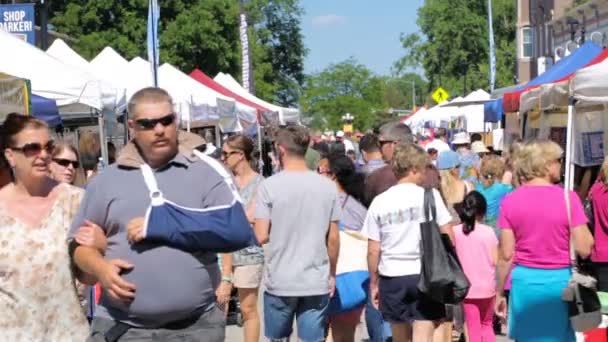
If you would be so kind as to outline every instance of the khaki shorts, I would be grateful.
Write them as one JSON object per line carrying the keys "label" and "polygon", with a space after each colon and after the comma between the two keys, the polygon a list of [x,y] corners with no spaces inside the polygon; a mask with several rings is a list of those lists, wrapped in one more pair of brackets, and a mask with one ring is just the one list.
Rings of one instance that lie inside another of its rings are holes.
{"label": "khaki shorts", "polygon": [[263,272],[264,264],[257,264],[255,265],[250,265],[238,266],[234,267],[233,272],[233,276],[234,286],[237,288],[252,289],[260,287]]}

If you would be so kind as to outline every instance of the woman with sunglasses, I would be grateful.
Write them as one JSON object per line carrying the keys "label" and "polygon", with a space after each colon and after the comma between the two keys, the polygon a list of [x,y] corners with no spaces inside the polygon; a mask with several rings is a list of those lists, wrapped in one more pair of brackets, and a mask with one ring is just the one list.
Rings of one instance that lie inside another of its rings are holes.
{"label": "woman with sunglasses", "polygon": [[67,238],[68,227],[79,206],[83,194],[82,190],[49,178],[51,157],[54,147],[47,124],[35,118],[9,113],[2,128],[1,141],[2,154],[11,169],[12,182],[0,190],[0,309],[0,341],[84,341],[88,333],[87,322],[78,300],[69,261]]}
{"label": "woman with sunglasses", "polygon": [[[238,289],[239,301],[244,324],[244,342],[260,341],[260,317],[257,310],[258,304],[258,294],[263,272],[264,260],[263,249],[259,246],[251,246],[230,255],[222,254],[222,283],[217,291],[219,303],[228,303],[232,283]],[[241,134],[228,137],[222,147],[221,157],[223,162],[233,173],[237,187],[245,205],[246,214],[252,224],[254,220],[255,204],[254,195],[263,177],[254,170],[251,164],[255,161],[253,156],[254,142],[249,138]]]}
{"label": "woman with sunglasses", "polygon": [[50,173],[52,178],[61,183],[65,183],[73,185],[76,178],[76,173],[80,166],[78,152],[74,147],[66,143],[59,143],[55,148],[53,152],[50,167]]}

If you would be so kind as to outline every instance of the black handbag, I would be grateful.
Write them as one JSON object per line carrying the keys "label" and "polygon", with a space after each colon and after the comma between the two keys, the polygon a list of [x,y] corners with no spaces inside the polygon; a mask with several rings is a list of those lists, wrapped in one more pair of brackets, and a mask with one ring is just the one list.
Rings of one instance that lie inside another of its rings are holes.
{"label": "black handbag", "polygon": [[432,189],[426,189],[424,197],[424,208],[425,222],[420,224],[421,234],[421,269],[420,278],[417,286],[418,290],[437,302],[445,304],[459,304],[464,300],[470,287],[470,283],[463,271],[453,246],[447,234],[442,234],[436,220],[436,207]]}

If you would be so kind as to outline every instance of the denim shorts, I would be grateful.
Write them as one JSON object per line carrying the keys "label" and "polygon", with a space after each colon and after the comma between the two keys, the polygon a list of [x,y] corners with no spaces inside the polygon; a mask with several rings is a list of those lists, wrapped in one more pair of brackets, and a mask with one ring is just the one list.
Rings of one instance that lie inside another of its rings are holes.
{"label": "denim shorts", "polygon": [[296,321],[299,341],[310,342],[319,342],[324,341],[327,334],[328,321],[327,317],[329,302],[329,295],[323,295],[299,297],[291,297],[275,296],[266,292],[264,294],[264,315],[265,335],[271,341],[280,341],[287,340],[292,333],[293,321],[295,317]]}

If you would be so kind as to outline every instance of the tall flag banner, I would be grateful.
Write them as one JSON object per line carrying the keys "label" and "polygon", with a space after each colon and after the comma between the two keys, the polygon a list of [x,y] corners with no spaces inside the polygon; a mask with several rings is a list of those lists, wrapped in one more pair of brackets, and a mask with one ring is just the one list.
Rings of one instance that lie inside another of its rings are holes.
{"label": "tall flag banner", "polygon": [[157,0],[149,0],[148,14],[147,31],[147,44],[148,60],[151,66],[151,70],[153,82],[153,86],[158,87],[159,48],[158,30],[160,11]]}
{"label": "tall flag banner", "polygon": [[495,86],[496,72],[496,58],[494,37],[493,26],[493,21],[492,0],[488,0],[488,19],[489,31],[488,29],[489,37],[490,63],[490,92],[494,91]]}
{"label": "tall flag banner", "polygon": [[246,14],[244,4],[241,4],[240,23],[240,38],[242,50],[242,80],[243,86],[247,91],[251,93],[250,70],[250,66],[249,45],[247,27],[248,27]]}

